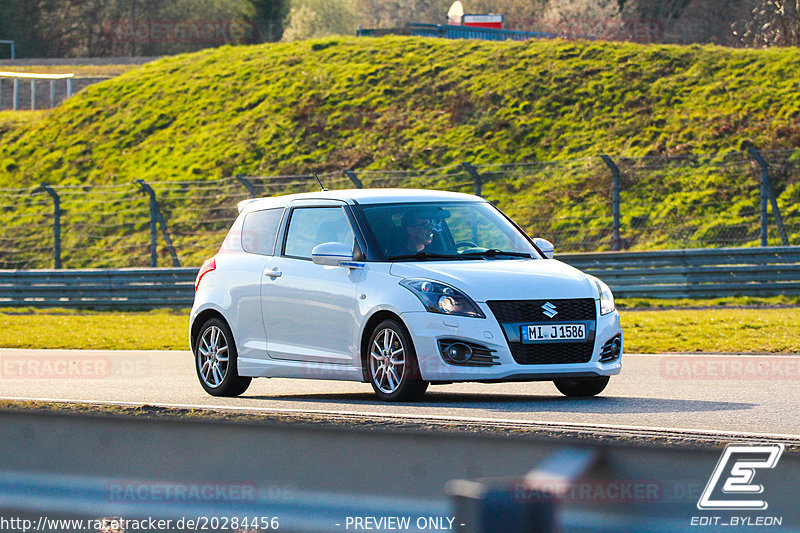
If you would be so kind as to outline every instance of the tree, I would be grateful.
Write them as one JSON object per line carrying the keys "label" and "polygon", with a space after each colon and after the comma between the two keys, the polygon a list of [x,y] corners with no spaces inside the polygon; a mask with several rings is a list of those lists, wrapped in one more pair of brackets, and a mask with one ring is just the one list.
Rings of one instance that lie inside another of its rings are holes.
{"label": "tree", "polygon": [[252,0],[255,13],[253,20],[256,26],[260,40],[266,42],[273,42],[281,40],[284,30],[284,20],[287,16],[289,12],[290,4],[289,0]]}
{"label": "tree", "polygon": [[733,25],[733,32],[739,42],[746,46],[755,47],[786,46],[800,46],[800,0],[756,0],[747,18],[739,21]]}
{"label": "tree", "polygon": [[530,31],[542,31],[542,18],[549,0],[465,0],[465,8],[471,13],[491,13],[504,15],[504,27],[509,30]]}
{"label": "tree", "polygon": [[287,41],[299,40],[322,37],[332,35],[355,35],[359,21],[358,8],[358,0],[292,0],[291,7],[284,32],[283,39]]}
{"label": "tree", "polygon": [[545,31],[554,32],[565,38],[571,39],[582,38],[593,38],[611,40],[619,39],[623,28],[622,10],[619,5],[617,0],[550,0],[546,6],[543,14],[542,21]]}
{"label": "tree", "polygon": [[442,24],[446,22],[448,9],[453,0],[359,0],[359,9],[361,16],[359,22],[363,27],[372,28],[384,28],[401,27],[410,22]]}

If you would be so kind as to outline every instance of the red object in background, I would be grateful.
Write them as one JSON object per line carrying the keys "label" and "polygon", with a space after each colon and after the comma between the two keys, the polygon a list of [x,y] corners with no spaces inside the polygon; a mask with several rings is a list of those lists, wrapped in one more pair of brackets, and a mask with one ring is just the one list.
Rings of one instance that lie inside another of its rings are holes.
{"label": "red object in background", "polygon": [[503,29],[503,14],[495,15],[494,14],[488,15],[464,14],[462,17],[462,26],[500,29]]}

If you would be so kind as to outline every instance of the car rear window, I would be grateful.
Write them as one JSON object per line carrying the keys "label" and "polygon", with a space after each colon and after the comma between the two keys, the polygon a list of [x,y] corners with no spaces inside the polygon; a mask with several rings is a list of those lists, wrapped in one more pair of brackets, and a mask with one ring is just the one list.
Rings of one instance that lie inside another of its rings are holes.
{"label": "car rear window", "polygon": [[242,247],[246,252],[264,255],[273,255],[277,233],[283,211],[283,207],[251,212],[245,216],[242,232]]}

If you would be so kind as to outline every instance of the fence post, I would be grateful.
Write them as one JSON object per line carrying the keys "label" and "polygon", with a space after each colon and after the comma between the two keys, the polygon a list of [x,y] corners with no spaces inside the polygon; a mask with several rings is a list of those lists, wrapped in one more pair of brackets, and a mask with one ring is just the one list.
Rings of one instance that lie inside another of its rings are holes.
{"label": "fence post", "polygon": [[55,106],[55,82],[54,80],[50,80],[50,109],[53,109]]}
{"label": "fence post", "polygon": [[156,222],[161,228],[166,245],[171,256],[172,262],[174,267],[180,267],[180,263],[168,233],[165,221],[160,211],[154,190],[143,180],[137,178],[136,182],[142,190],[142,192],[149,195],[150,217],[151,251],[151,267],[157,267],[157,239]]}
{"label": "fence post", "polygon": [[601,158],[611,171],[613,176],[612,214],[613,223],[612,246],[612,250],[617,251],[621,250],[620,227],[620,173],[619,169],[609,156],[601,154]]}
{"label": "fence post", "polygon": [[31,110],[35,110],[36,100],[36,81],[35,79],[31,79]]}
{"label": "fence post", "polygon": [[256,197],[255,189],[251,182],[242,174],[237,174],[235,177],[245,186],[248,191],[249,197],[251,199]]}
{"label": "fence post", "polygon": [[461,162],[464,169],[470,174],[474,181],[474,193],[477,197],[482,195],[482,177],[471,163],[467,162]]}
{"label": "fence post", "polygon": [[19,86],[19,79],[17,78],[13,78],[13,110],[16,111],[18,110]]}
{"label": "fence post", "polygon": [[772,188],[769,178],[768,166],[766,162],[760,154],[755,148],[749,147],[748,151],[761,168],[760,204],[761,220],[761,229],[760,234],[762,247],[767,246],[767,199],[771,203],[773,212],[782,242],[783,246],[789,246],[789,242],[788,238],[777,203],[777,199]]}
{"label": "fence post", "polygon": [[349,169],[344,169],[344,174],[355,184],[356,188],[360,189],[364,187],[361,181],[357,178],[356,173]]}
{"label": "fence post", "polygon": [[61,227],[60,222],[61,212],[59,195],[50,187],[43,182],[39,187],[34,190],[33,194],[44,192],[48,194],[52,197],[54,204],[54,221],[53,225],[54,243],[54,247],[53,251],[54,257],[54,269],[62,269],[61,254]]}

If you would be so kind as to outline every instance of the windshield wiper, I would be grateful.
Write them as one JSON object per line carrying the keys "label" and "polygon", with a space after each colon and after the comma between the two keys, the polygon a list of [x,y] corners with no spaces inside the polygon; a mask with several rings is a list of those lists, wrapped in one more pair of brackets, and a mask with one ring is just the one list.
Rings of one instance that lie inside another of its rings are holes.
{"label": "windshield wiper", "polygon": [[444,254],[421,251],[414,254],[410,254],[391,256],[387,258],[390,261],[412,259],[420,260],[433,259],[459,259],[463,257],[463,254]]}
{"label": "windshield wiper", "polygon": [[505,251],[497,249],[487,249],[487,250],[476,252],[467,252],[460,254],[463,257],[494,257],[499,256],[518,257],[531,258],[531,254],[527,253],[509,251]]}

